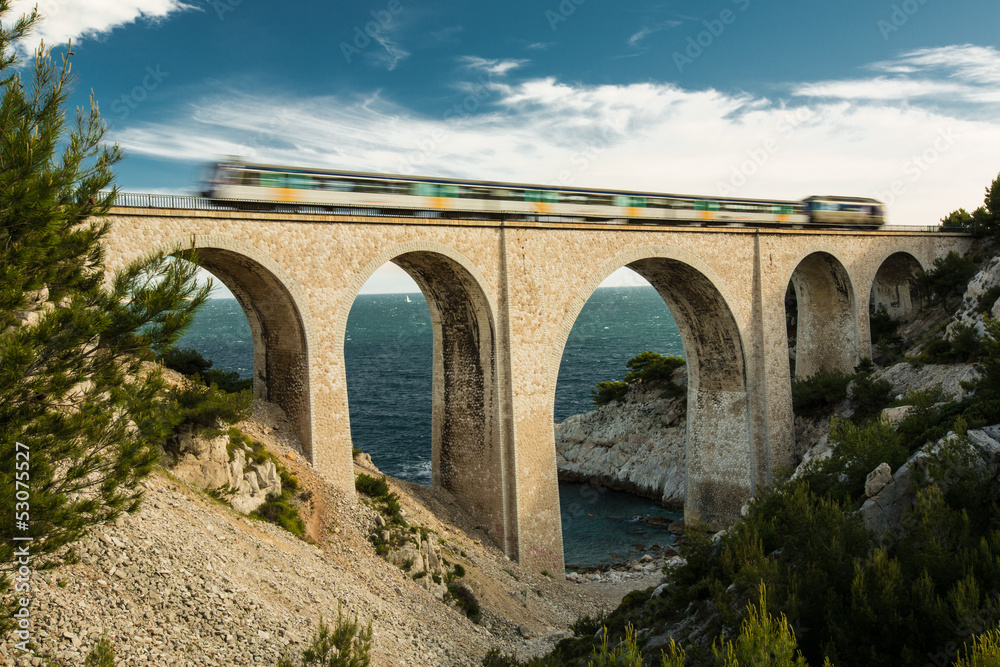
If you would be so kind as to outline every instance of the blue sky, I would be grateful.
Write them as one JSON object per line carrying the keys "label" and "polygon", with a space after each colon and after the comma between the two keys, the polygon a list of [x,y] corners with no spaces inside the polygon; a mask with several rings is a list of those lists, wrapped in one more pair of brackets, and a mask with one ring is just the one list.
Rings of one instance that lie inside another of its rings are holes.
{"label": "blue sky", "polygon": [[[873,196],[887,202],[891,223],[932,224],[954,208],[980,206],[985,187],[1000,171],[1000,4],[993,0],[787,0],[633,1],[571,0],[489,3],[401,0],[267,3],[250,0],[42,0],[40,36],[54,46],[72,38],[79,105],[93,89],[112,132],[129,156],[118,167],[118,184],[127,191],[195,193],[206,163],[230,154],[257,161],[363,170],[687,193],[796,199],[819,193]],[[15,10],[32,6],[35,1],[15,0]]]}

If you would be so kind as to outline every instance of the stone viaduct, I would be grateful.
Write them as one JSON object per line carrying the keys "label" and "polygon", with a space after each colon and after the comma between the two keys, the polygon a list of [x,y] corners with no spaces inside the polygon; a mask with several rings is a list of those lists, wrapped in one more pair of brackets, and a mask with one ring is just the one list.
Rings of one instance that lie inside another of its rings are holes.
{"label": "stone viaduct", "polygon": [[951,250],[965,252],[972,242],[967,236],[926,231],[844,231],[432,219],[115,207],[105,245],[110,270],[151,251],[197,247],[205,267],[225,283],[243,306],[253,331],[255,392],[280,405],[295,425],[309,460],[326,479],[353,494],[353,473],[344,350],[347,316],[360,289],[377,268],[389,260],[406,270],[426,295],[433,326],[433,483],[450,491],[508,555],[540,570],[563,571],[563,556],[553,430],[553,409],[558,369],[570,329],[591,293],[612,272],[626,265],[648,280],[667,302],[680,330],[689,369],[686,517],[720,525],[730,519],[777,467],[792,463],[793,435],[784,293],[794,284],[798,306],[796,374],[807,377],[821,367],[849,370],[870,353],[869,304],[873,299],[898,316],[911,308],[909,282],[914,272]]}

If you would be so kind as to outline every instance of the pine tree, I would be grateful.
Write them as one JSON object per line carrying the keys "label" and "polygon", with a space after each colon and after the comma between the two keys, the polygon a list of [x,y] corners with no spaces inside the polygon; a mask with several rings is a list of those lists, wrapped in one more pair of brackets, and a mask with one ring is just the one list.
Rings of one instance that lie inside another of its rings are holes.
{"label": "pine tree", "polygon": [[0,0],[0,349],[0,595],[0,638],[11,629],[15,605],[30,592],[33,581],[13,595],[14,550],[28,544],[30,571],[72,558],[71,545],[87,528],[137,508],[142,496],[137,486],[157,460],[158,446],[169,427],[159,374],[146,360],[175,341],[209,291],[195,284],[195,265],[161,254],[137,262],[106,278],[100,239],[108,232],[107,212],[114,198],[112,166],[122,158],[117,145],[104,145],[105,126],[92,96],[89,110],[77,109],[75,123],[69,126],[64,115],[72,85],[68,50],[58,67],[43,46],[36,52],[32,66],[21,69],[15,43],[37,24],[36,13],[11,20],[9,0]]}

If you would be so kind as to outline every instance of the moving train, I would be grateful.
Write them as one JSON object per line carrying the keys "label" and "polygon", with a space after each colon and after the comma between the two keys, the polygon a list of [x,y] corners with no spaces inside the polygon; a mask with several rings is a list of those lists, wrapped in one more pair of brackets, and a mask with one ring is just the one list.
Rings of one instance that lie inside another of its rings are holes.
{"label": "moving train", "polygon": [[485,219],[615,221],[633,223],[777,225],[876,228],[883,224],[883,205],[877,200],[858,197],[810,197],[802,201],[780,201],[711,197],[493,182],[312,169],[227,161],[213,164],[204,195],[220,202],[279,202],[326,209],[373,208],[401,215],[437,216],[448,210]]}

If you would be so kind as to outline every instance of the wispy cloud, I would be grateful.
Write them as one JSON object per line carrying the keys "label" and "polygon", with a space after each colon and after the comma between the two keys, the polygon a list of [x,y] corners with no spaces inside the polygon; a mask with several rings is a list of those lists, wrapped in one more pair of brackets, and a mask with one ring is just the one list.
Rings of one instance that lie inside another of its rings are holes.
{"label": "wispy cloud", "polygon": [[676,20],[670,20],[644,26],[638,31],[629,37],[627,41],[628,46],[632,47],[636,47],[647,37],[660,31],[681,25],[681,22]]}
{"label": "wispy cloud", "polygon": [[943,47],[922,49],[904,53],[895,59],[873,64],[870,69],[880,73],[874,77],[799,84],[793,91],[795,95],[853,100],[900,100],[933,99],[943,104],[961,103],[992,104],[1000,102],[1000,51],[994,48],[969,45],[956,45]]}
{"label": "wispy cloud", "polygon": [[461,56],[458,61],[464,66],[473,70],[482,71],[495,76],[503,76],[510,72],[523,66],[531,61],[524,59],[488,59],[476,56]]}
{"label": "wispy cloud", "polygon": [[64,45],[67,41],[94,38],[110,32],[114,29],[138,21],[154,21],[161,20],[174,13],[197,8],[180,0],[86,0],[37,2],[33,0],[13,0],[11,14],[15,16],[28,13],[37,5],[43,19],[35,32],[19,45],[22,50],[30,52],[43,40],[47,46]]}
{"label": "wispy cloud", "polygon": [[[419,114],[379,95],[363,97],[304,97],[215,93],[165,123],[128,126],[115,136],[130,153],[172,160],[211,160],[228,153],[271,162],[394,172],[407,160],[420,173],[470,178],[722,195],[718,184],[734,182],[733,173],[744,174],[739,196],[792,199],[830,193],[879,196],[899,180],[907,186],[889,209],[893,222],[932,224],[955,207],[975,208],[982,200],[982,187],[997,175],[1000,114],[968,113],[968,109],[940,106],[939,99],[953,97],[957,87],[990,77],[989,69],[937,65],[939,59],[904,53],[909,78],[934,84],[923,93],[905,81],[893,83],[893,95],[877,95],[864,87],[889,86],[895,79],[881,70],[877,81],[838,91],[830,81],[794,85],[791,101],[752,95],[688,89],[665,83],[587,86],[546,78],[488,80],[475,114]],[[511,61],[466,58],[469,69],[507,73],[516,70]],[[920,187],[911,186],[911,178],[920,178]]]}
{"label": "wispy cloud", "polygon": [[394,30],[394,26],[389,26],[380,31],[376,32],[372,35],[374,40],[378,42],[382,47],[383,51],[376,49],[370,50],[365,52],[366,58],[373,64],[391,71],[395,69],[399,63],[409,57],[410,52],[405,49],[396,41],[390,36],[389,32]]}

